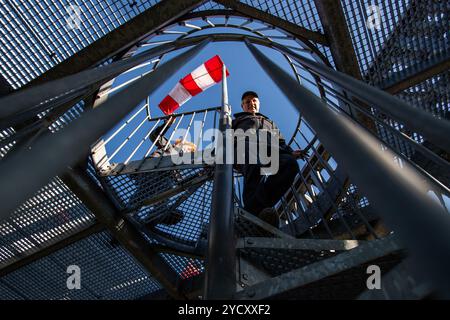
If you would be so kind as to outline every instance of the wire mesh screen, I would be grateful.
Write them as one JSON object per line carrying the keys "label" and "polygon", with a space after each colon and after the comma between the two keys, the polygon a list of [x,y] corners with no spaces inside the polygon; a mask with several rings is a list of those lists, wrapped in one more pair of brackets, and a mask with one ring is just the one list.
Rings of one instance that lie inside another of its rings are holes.
{"label": "wire mesh screen", "polygon": [[4,265],[16,259],[54,243],[92,224],[95,220],[94,216],[76,196],[69,189],[60,179],[56,177],[47,185],[38,191],[35,196],[31,198],[18,208],[11,217],[0,224],[0,265]]}
{"label": "wire mesh screen", "polygon": [[[137,299],[162,288],[159,283],[143,270],[123,248],[112,244],[110,233],[102,232],[79,241],[14,272],[2,277],[0,283],[21,293],[24,299]],[[67,289],[68,278],[75,273],[68,271],[68,266],[78,266],[80,271],[80,289]],[[0,290],[0,298],[11,296],[10,292]]]}
{"label": "wire mesh screen", "polygon": [[155,0],[133,1],[114,0],[110,1],[89,0],[85,1],[52,1],[48,0],[40,1],[33,0],[25,1],[12,0],[4,2],[0,8],[0,33],[5,43],[0,49],[0,65],[2,69],[2,73],[8,82],[16,89],[35,78],[47,70],[71,56],[85,47],[160,1]]}

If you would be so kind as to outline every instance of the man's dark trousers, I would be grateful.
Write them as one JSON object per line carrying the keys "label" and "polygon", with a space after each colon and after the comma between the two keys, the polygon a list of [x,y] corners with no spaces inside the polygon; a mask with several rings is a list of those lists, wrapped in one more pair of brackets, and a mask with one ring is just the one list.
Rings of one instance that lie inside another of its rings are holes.
{"label": "man's dark trousers", "polygon": [[273,207],[280,199],[292,184],[296,176],[299,172],[299,167],[297,161],[293,155],[285,153],[279,153],[279,169],[276,174],[268,176],[267,179],[260,172],[261,165],[255,164],[247,164],[243,165],[244,188],[243,193],[244,209],[249,212],[258,215],[264,208]]}

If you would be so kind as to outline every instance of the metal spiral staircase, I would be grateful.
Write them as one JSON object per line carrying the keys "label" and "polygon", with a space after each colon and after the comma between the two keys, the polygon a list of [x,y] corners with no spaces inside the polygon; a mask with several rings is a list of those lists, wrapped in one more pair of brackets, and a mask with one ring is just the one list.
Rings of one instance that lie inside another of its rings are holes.
{"label": "metal spiral staircase", "polygon": [[[313,0],[324,34],[283,18],[275,5],[263,10],[252,2],[228,1],[160,1],[153,12],[178,12],[171,19],[163,17],[145,38],[132,34],[133,41],[126,49],[90,69],[85,66],[61,79],[45,82],[64,73],[64,66],[56,67],[39,81],[1,98],[2,158],[0,165],[2,200],[0,298],[37,298],[24,292],[20,283],[49,266],[63,269],[69,261],[74,264],[105,259],[105,266],[87,271],[89,279],[83,292],[66,292],[56,282],[49,285],[45,298],[95,299],[131,297],[113,294],[134,287],[133,299],[421,299],[429,297],[448,297],[450,292],[449,217],[450,182],[448,100],[441,110],[431,103],[423,108],[412,105],[412,96],[420,92],[419,102],[424,102],[425,90],[400,90],[408,79],[423,79],[421,72],[431,72],[449,61],[439,56],[421,70],[416,60],[410,62],[401,52],[416,37],[400,26],[424,19],[433,25],[419,9],[439,12],[448,17],[449,6],[437,1],[413,1],[407,5],[403,17],[387,38],[386,43],[397,43],[397,63],[414,63],[414,67],[384,74],[382,68],[394,69],[395,63],[383,61],[390,47],[384,47],[370,65],[360,72],[356,52],[343,50],[352,43],[344,17],[356,9],[351,5],[329,5]],[[277,229],[243,209],[241,196],[242,178],[230,165],[214,164],[217,140],[205,147],[201,134],[212,127],[224,131],[230,123],[226,86],[222,106],[161,117],[151,117],[148,95],[210,42],[243,41],[256,60],[298,110],[299,118],[289,144],[308,153],[293,184],[276,206],[282,224]],[[191,140],[199,147],[196,152],[184,155],[190,162],[174,164],[170,155],[155,156],[156,145],[151,133],[168,119],[175,120],[165,136],[173,141],[177,129],[186,128],[185,140],[196,124],[200,133]],[[382,290],[367,290],[367,268],[376,264],[382,271]],[[279,51],[290,65],[291,74],[270,60],[259,50],[263,46]],[[121,285],[114,288],[94,280],[103,267],[111,277],[122,276]],[[150,65],[152,70],[118,85],[113,82],[123,74]],[[176,210],[183,215],[175,224],[160,223],[159,219]],[[44,204],[48,201],[63,208],[54,216]],[[184,48],[190,48],[164,63],[165,55]],[[213,33],[208,31],[227,27],[238,33]],[[409,56],[415,56],[414,50],[424,55],[424,46],[406,50]],[[73,206],[65,207],[64,198],[73,193]],[[435,37],[449,32],[434,26]],[[435,94],[449,83],[436,82]],[[428,32],[423,25],[417,34]],[[362,43],[354,42],[358,53]],[[62,123],[69,113],[68,125]]]}

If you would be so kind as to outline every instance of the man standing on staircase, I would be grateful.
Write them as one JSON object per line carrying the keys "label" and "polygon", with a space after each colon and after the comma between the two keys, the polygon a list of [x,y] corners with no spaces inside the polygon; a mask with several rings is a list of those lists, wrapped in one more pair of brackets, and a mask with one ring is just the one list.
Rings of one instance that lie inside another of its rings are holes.
{"label": "man standing on staircase", "polygon": [[279,152],[279,168],[278,172],[267,177],[261,175],[261,165],[259,161],[255,164],[251,164],[247,159],[243,165],[236,166],[236,169],[243,174],[244,184],[243,195],[244,209],[256,215],[261,219],[274,226],[279,228],[279,218],[277,212],[273,207],[280,199],[292,184],[299,170],[297,159],[304,158],[305,154],[302,150],[294,150],[286,144],[285,140],[274,122],[264,115],[259,113],[260,103],[257,93],[252,91],[247,91],[242,96],[241,101],[241,105],[244,112],[236,113],[232,125],[233,130],[242,129],[244,132],[250,129],[259,130],[268,130],[278,132]]}

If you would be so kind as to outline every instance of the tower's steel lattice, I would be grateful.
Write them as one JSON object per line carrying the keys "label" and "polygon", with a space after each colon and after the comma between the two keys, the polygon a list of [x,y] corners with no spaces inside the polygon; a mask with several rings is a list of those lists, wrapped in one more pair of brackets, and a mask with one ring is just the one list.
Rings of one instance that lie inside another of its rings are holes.
{"label": "tower's steel lattice", "polygon": [[[85,28],[67,29],[67,8],[58,1],[10,1],[1,4],[0,104],[0,299],[110,299],[207,298],[262,299],[267,298],[318,299],[336,298],[361,299],[449,297],[450,236],[450,184],[449,27],[450,2],[435,0],[381,1],[376,9],[369,0],[341,1],[309,0],[302,1],[242,0],[83,1],[80,5]],[[168,156],[154,157],[156,128],[169,119],[175,120],[165,136],[172,137],[176,128],[193,129],[193,123],[201,123],[201,130],[226,127],[226,93],[222,105],[160,118],[151,117],[148,95],[208,43],[238,41],[245,43],[256,60],[298,110],[295,132],[287,140],[292,147],[307,150],[309,154],[290,189],[275,207],[283,224],[278,230],[242,209],[242,178],[236,171],[228,176],[212,162],[214,153],[202,161],[195,161],[200,152],[191,153],[191,164],[174,165]],[[383,290],[366,291],[367,265],[378,264],[383,271]],[[77,264],[83,271],[83,285],[81,290],[66,290],[66,267]],[[287,74],[258,49],[263,46],[281,53],[291,68]],[[185,213],[183,219],[172,225],[157,223],[168,209]],[[116,86],[113,80],[148,65],[151,70]],[[368,28],[367,22],[372,19],[379,9],[379,26]],[[230,242],[221,241],[217,232],[223,225]],[[416,261],[421,261],[431,277],[416,269]],[[171,60],[166,56],[186,48]],[[230,203],[231,211],[216,203]],[[221,33],[222,27],[233,31]]]}

